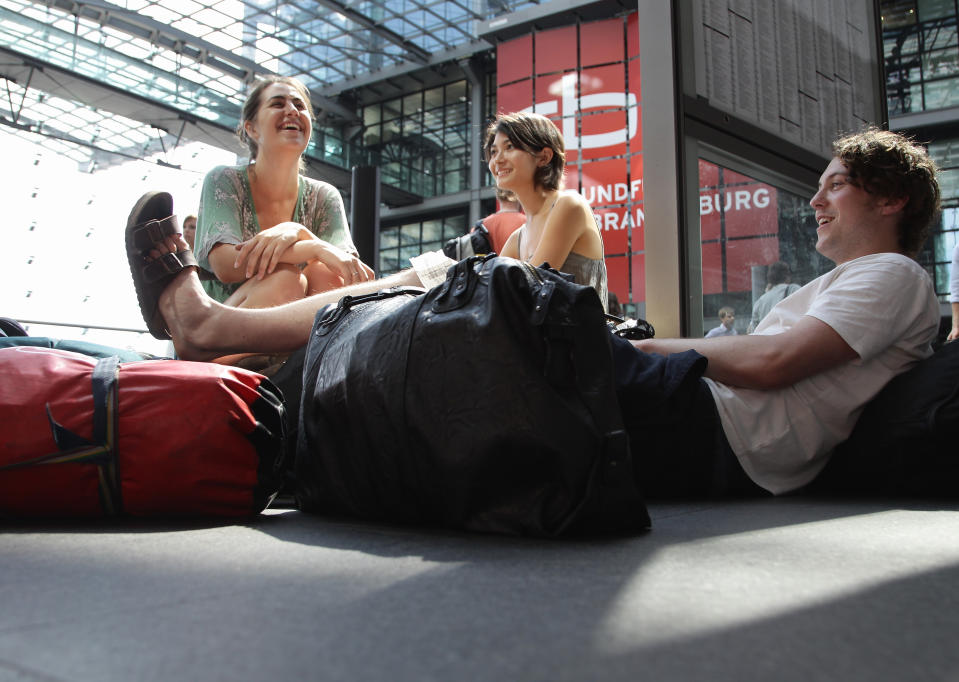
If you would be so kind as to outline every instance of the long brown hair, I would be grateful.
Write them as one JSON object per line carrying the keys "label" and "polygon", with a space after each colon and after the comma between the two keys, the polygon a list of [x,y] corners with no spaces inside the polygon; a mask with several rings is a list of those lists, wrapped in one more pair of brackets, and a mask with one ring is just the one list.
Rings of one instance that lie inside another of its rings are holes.
{"label": "long brown hair", "polygon": [[305,103],[312,122],[315,118],[314,110],[310,98],[309,92],[304,84],[294,77],[280,76],[273,75],[258,80],[248,95],[241,109],[241,119],[235,131],[241,142],[247,146],[250,152],[250,160],[254,159],[258,152],[258,144],[248,134],[245,127],[246,123],[254,120],[260,108],[264,90],[274,84],[279,83],[293,86]]}

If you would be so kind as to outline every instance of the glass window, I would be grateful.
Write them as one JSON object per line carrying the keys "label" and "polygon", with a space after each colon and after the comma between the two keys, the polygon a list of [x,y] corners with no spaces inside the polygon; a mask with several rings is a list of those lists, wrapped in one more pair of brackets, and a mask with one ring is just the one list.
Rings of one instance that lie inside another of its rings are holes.
{"label": "glass window", "polygon": [[893,29],[915,24],[917,20],[917,15],[915,7],[915,2],[911,0],[884,0],[881,5],[881,17],[883,30]]}
{"label": "glass window", "polygon": [[945,208],[943,212],[942,220],[940,226],[941,230],[934,233],[931,240],[931,254],[925,251],[923,255],[929,254],[930,262],[925,265],[932,265],[935,282],[935,289],[942,302],[948,302],[950,291],[951,265],[953,252],[959,242],[959,208]]}
{"label": "glass window", "polygon": [[388,142],[393,139],[401,136],[401,121],[397,119],[393,119],[382,126],[383,132],[383,141]]}
{"label": "glass window", "polygon": [[380,112],[380,108],[379,104],[364,107],[363,112],[363,120],[365,126],[371,126],[379,123],[381,119]]}
{"label": "glass window", "polygon": [[390,100],[382,104],[382,118],[384,121],[402,117],[401,116],[400,104],[399,100]]}
{"label": "glass window", "polygon": [[453,193],[467,189],[466,176],[465,171],[456,171],[454,172],[449,172],[445,174],[444,189],[444,193]]}
{"label": "glass window", "polygon": [[324,157],[332,157],[332,160],[340,160],[344,159],[344,147],[342,141],[338,137],[328,133],[323,135],[323,149]]}
{"label": "glass window", "polygon": [[935,81],[926,83],[923,89],[923,109],[930,110],[946,108],[959,104],[959,81],[956,79],[946,79],[948,80]]}
{"label": "glass window", "polygon": [[926,80],[947,77],[952,77],[959,76],[959,49],[954,48],[950,48],[945,50],[940,50],[922,55],[922,66],[923,78]]}
{"label": "glass window", "polygon": [[915,97],[913,94],[913,88],[909,86],[898,88],[887,96],[887,104],[890,115],[895,115],[907,113],[922,109],[921,104],[921,88],[917,85],[915,88]]}
{"label": "glass window", "polygon": [[382,228],[380,232],[380,246],[382,250],[395,249],[399,244],[399,227],[390,227],[388,228]]}
{"label": "glass window", "polygon": [[454,230],[456,234],[465,234],[467,231],[467,215],[465,214],[454,214],[445,218],[445,228]]}
{"label": "glass window", "polygon": [[421,226],[419,222],[408,224],[401,226],[400,231],[400,242],[402,246],[405,246],[413,244],[419,244],[421,240]]}
{"label": "glass window", "polygon": [[944,207],[940,223],[934,230],[926,249],[920,255],[920,262],[931,270],[935,279],[935,289],[943,302],[948,301],[951,262],[953,250],[959,236],[959,178],[959,139],[941,139],[929,144],[928,150],[940,169],[940,188]]}
{"label": "glass window", "polygon": [[792,283],[804,284],[830,269],[833,265],[815,251],[816,232],[812,228],[814,213],[806,197],[801,197],[705,160],[700,160],[700,216],[702,248],[703,324],[705,333],[719,325],[719,309],[729,307],[735,311],[734,329],[741,334],[749,332],[753,305],[766,291],[768,266],[779,260],[790,267]]}
{"label": "glass window", "polygon": [[919,52],[919,36],[918,31],[913,28],[885,31],[883,35],[884,55],[888,58],[915,54]]}
{"label": "glass window", "polygon": [[418,112],[421,112],[423,107],[422,102],[422,92],[418,92],[408,95],[403,98],[403,112],[404,116],[409,117],[414,115]]}
{"label": "glass window", "polygon": [[365,129],[363,136],[364,145],[371,147],[376,147],[380,144],[382,137],[382,128],[378,125],[373,125]]}
{"label": "glass window", "polygon": [[446,86],[446,101],[447,105],[454,105],[464,103],[467,101],[467,83],[464,79],[460,81],[457,81]]}
{"label": "glass window", "polygon": [[407,147],[412,153],[416,153],[412,150],[414,145],[419,146],[421,149],[425,147],[422,137],[423,131],[423,125],[422,118],[418,116],[413,118],[409,117],[404,119],[403,130],[404,138],[407,139]]}
{"label": "glass window", "polygon": [[381,276],[397,272],[403,268],[400,264],[399,256],[395,253],[391,254],[381,251],[380,256],[380,265],[377,273]]}
{"label": "glass window", "polygon": [[949,197],[954,200],[959,194],[959,168],[953,168],[951,169],[945,169],[940,172],[940,188],[943,197]]}
{"label": "glass window", "polygon": [[444,94],[442,86],[425,91],[424,98],[425,110],[431,110],[441,108],[444,104]]}
{"label": "glass window", "polygon": [[917,4],[918,14],[918,19],[922,21],[955,15],[956,9],[954,0],[918,0]]}
{"label": "glass window", "polygon": [[438,241],[443,239],[443,221],[439,219],[425,221],[422,226],[422,237],[424,241]]}
{"label": "glass window", "polygon": [[420,242],[415,243],[417,244],[400,247],[399,255],[400,265],[402,267],[408,267],[410,262],[410,258],[414,257],[422,253],[422,246]]}
{"label": "glass window", "polygon": [[[939,139],[929,144],[928,149],[929,154],[933,158],[940,169],[959,168],[959,139]],[[943,192],[943,199],[949,198],[954,199],[959,198],[955,195],[947,195]]]}
{"label": "glass window", "polygon": [[381,173],[385,183],[386,182],[399,185],[403,176],[402,175],[400,164],[393,162],[385,162],[381,167]]}
{"label": "glass window", "polygon": [[442,132],[444,128],[444,115],[445,110],[442,108],[430,110],[424,113],[422,126],[427,132],[431,140],[438,141],[442,139]]}
{"label": "glass window", "polygon": [[955,47],[957,43],[956,26],[955,16],[947,19],[921,23],[922,29],[922,50],[927,51],[949,47]]}
{"label": "glass window", "polygon": [[443,241],[463,235],[467,232],[460,224],[446,220],[443,224]]}
{"label": "glass window", "polygon": [[366,127],[362,138],[365,144],[377,152],[384,182],[424,196],[459,191],[466,186],[466,166],[468,162],[468,106],[454,94],[467,92],[466,81],[457,81],[451,84],[413,93],[381,103],[383,124],[378,124],[376,115],[363,116]]}

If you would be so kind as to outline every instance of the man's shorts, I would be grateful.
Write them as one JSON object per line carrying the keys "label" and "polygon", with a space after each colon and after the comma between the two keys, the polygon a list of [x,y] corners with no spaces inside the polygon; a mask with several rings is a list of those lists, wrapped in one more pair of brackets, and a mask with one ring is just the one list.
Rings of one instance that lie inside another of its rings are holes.
{"label": "man's shorts", "polygon": [[748,478],[728,444],[711,392],[702,378],[708,359],[693,350],[666,356],[641,352],[624,339],[611,334],[611,340],[616,387],[625,426],[629,434],[638,484],[647,498],[746,496],[763,494],[763,490]]}

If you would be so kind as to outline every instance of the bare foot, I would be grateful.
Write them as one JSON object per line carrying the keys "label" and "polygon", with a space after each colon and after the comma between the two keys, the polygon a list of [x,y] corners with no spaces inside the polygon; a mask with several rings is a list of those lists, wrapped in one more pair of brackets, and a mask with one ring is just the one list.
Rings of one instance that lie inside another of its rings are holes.
{"label": "bare foot", "polygon": [[160,295],[159,308],[172,338],[177,357],[184,360],[209,361],[224,354],[223,351],[215,348],[217,336],[215,318],[221,305],[209,297],[203,289],[195,270],[191,269],[179,273]]}

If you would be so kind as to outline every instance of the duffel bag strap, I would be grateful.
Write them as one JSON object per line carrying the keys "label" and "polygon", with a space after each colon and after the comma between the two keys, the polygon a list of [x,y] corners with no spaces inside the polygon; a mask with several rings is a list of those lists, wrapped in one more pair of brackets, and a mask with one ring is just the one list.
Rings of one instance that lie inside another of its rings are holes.
{"label": "duffel bag strap", "polygon": [[119,515],[122,511],[122,502],[117,465],[116,449],[118,406],[117,384],[119,361],[117,355],[99,359],[92,374],[92,390],[94,402],[92,441],[84,438],[64,427],[54,419],[49,402],[45,406],[53,437],[59,451],[20,461],[0,467],[0,471],[63,463],[84,463],[95,464],[98,468],[100,498],[102,507],[107,515]]}
{"label": "duffel bag strap", "polygon": [[323,336],[336,326],[340,319],[350,312],[351,308],[368,302],[391,298],[401,295],[422,295],[425,291],[416,287],[393,287],[368,294],[355,296],[349,295],[344,296],[340,299],[335,307],[331,305],[325,307],[318,311],[314,324],[313,335]]}
{"label": "duffel bag strap", "polygon": [[[635,532],[648,529],[651,525],[648,513],[635,479],[629,435],[625,428],[611,377],[609,383],[598,393],[583,393],[584,402],[591,413],[602,438],[602,450],[599,460],[592,470],[583,506],[578,513],[573,524],[619,532]],[[579,328],[546,324],[545,335],[548,346],[546,367],[548,379],[558,385],[576,385],[576,373],[584,369],[574,367],[572,360],[575,334],[582,332]],[[601,369],[603,362],[592,370],[612,371],[611,364]]]}
{"label": "duffel bag strap", "polygon": [[102,443],[107,450],[105,461],[99,465],[100,493],[102,506],[108,515],[116,515],[122,513],[122,498],[116,447],[118,432],[119,411],[118,406],[118,391],[119,359],[115,356],[99,360],[92,375],[92,389],[94,401],[93,430],[94,441]]}
{"label": "duffel bag strap", "polygon": [[[611,412],[603,433],[603,449],[600,460],[591,472],[583,505],[575,516],[573,527],[600,529],[607,531],[632,533],[649,529],[651,524],[647,509],[634,477],[633,464],[629,436],[617,414]],[[618,412],[618,405],[613,404],[612,409]]]}

